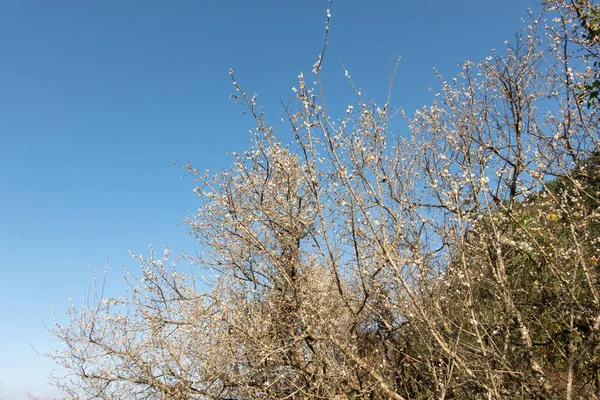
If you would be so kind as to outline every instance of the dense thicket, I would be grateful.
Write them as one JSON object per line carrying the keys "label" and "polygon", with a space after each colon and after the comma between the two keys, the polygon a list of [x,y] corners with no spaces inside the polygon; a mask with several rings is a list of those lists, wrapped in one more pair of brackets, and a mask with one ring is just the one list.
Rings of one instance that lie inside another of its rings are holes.
{"label": "dense thicket", "polygon": [[140,257],[141,277],[130,277],[132,291],[124,298],[92,297],[84,307],[71,306],[68,325],[57,324],[52,332],[65,346],[50,356],[68,371],[56,381],[71,398],[268,399],[518,399],[600,398],[600,169],[597,92],[600,9],[593,2],[548,0],[541,16],[532,19],[502,54],[495,54],[479,64],[467,62],[456,80],[441,81],[441,91],[431,106],[417,111],[409,121],[409,132],[399,134],[388,129],[396,115],[388,99],[380,106],[367,102],[359,90],[342,118],[331,117],[321,95],[320,60],[315,64],[316,88],[309,86],[300,73],[295,108],[286,109],[292,137],[286,144],[276,138],[256,102],[256,96],[248,96],[233,79],[236,95],[256,118],[253,147],[236,157],[230,169],[217,174],[198,172],[192,165],[185,166],[197,183],[199,209],[185,220],[199,245],[196,276],[183,272],[165,256]]}

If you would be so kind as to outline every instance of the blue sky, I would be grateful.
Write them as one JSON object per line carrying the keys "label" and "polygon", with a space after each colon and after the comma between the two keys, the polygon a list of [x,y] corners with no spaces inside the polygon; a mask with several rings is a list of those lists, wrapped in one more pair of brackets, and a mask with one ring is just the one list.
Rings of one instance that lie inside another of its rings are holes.
{"label": "blue sky", "polygon": [[[124,1],[0,0],[0,399],[14,398],[27,392],[50,396],[56,393],[46,383],[53,364],[35,354],[31,346],[43,352],[55,346],[43,326],[52,322],[51,306],[54,299],[59,315],[65,311],[69,294],[78,300],[91,284],[94,271],[109,263],[108,290],[119,292],[123,266],[136,267],[128,252],[147,253],[148,246],[193,249],[193,240],[185,235],[185,226],[178,225],[186,210],[194,210],[193,182],[180,178],[183,171],[171,164],[192,162],[199,169],[219,170],[230,162],[225,152],[245,149],[252,122],[227,96],[233,91],[227,70],[234,68],[238,82],[251,92],[256,90],[274,124],[280,116],[279,100],[289,97],[299,71],[309,75],[323,40],[326,0],[191,1],[128,0]],[[457,64],[467,59],[481,60],[516,32],[529,4],[521,0],[401,1],[338,0],[334,1],[330,42],[323,70],[329,103],[343,110],[351,95],[338,60],[342,59],[357,85],[369,96],[381,99],[386,90],[389,63],[401,55],[393,102],[409,112],[430,102],[429,87],[436,87],[433,66],[449,78],[458,71]]]}

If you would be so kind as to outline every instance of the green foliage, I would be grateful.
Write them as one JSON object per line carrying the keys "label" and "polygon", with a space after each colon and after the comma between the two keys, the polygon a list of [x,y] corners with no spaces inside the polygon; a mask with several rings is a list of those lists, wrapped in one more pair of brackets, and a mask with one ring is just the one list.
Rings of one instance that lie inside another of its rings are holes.
{"label": "green foliage", "polygon": [[[458,277],[450,275],[445,283],[448,287],[442,295],[451,297],[449,312],[458,328],[469,316],[450,305],[465,304],[465,297],[472,296],[473,311],[482,323],[481,330],[495,333],[488,336],[487,351],[496,352],[500,359],[505,356],[501,349],[510,348],[504,367],[523,371],[528,361],[528,351],[520,342],[517,318],[527,325],[533,342],[533,356],[553,378],[555,386],[560,386],[566,380],[565,371],[570,358],[577,358],[573,371],[581,385],[577,388],[586,394],[585,382],[593,380],[599,365],[596,355],[600,341],[595,333],[597,308],[590,297],[589,278],[585,263],[591,268],[594,285],[600,284],[600,272],[597,259],[599,248],[595,240],[600,237],[599,210],[600,156],[595,151],[576,168],[565,176],[545,183],[543,189],[509,209],[501,206],[494,214],[486,216],[480,226],[473,227],[479,240],[469,243],[467,271],[460,271],[476,277],[474,286],[466,288]],[[524,376],[513,376],[506,383],[507,394],[516,395]],[[502,231],[502,244],[498,250],[488,244],[493,242],[494,228]],[[506,280],[490,278],[499,275],[500,260],[506,272]],[[507,303],[514,307],[514,311],[506,312]],[[510,302],[505,302],[506,292],[511,294]],[[473,339],[473,349],[479,345]]]}
{"label": "green foliage", "polygon": [[[600,66],[600,60],[598,60],[598,53],[593,49],[600,44],[600,6],[592,4],[586,0],[580,0],[572,3],[575,10],[577,17],[582,29],[582,37],[585,42],[587,50],[586,58],[592,60],[593,67],[597,71]],[[580,85],[582,96],[587,103],[588,108],[593,104],[597,104],[600,96],[600,79],[596,75],[595,79],[584,82]]]}

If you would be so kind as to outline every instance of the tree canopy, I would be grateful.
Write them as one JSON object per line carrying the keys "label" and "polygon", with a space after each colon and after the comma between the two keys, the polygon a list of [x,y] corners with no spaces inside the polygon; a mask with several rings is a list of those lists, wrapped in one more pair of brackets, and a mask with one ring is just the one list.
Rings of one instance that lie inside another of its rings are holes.
{"label": "tree canopy", "polygon": [[184,167],[195,182],[199,208],[185,220],[198,245],[195,275],[180,269],[169,253],[140,257],[141,275],[127,278],[132,290],[125,297],[111,298],[96,294],[83,306],[71,305],[68,325],[57,323],[51,332],[65,346],[49,355],[68,372],[55,380],[69,398],[143,399],[505,399],[600,398],[600,148],[598,96],[599,8],[588,0],[546,0],[541,15],[532,17],[507,48],[479,63],[465,62],[460,74],[449,82],[440,77],[441,91],[432,104],[407,117],[409,132],[393,132],[391,122],[405,115],[391,105],[389,97],[378,105],[357,90],[344,115],[336,117],[328,113],[320,71],[327,47],[313,68],[314,86],[300,73],[293,104],[285,108],[290,135],[288,142],[278,138],[264,116],[255,95],[247,94],[230,73],[237,98],[256,119],[252,147],[235,157],[231,167],[219,173],[203,173],[190,164]]}

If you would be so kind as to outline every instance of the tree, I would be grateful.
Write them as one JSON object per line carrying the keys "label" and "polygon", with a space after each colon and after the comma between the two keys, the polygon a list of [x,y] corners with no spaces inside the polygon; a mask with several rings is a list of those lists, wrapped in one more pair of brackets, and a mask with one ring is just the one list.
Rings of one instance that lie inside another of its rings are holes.
{"label": "tree", "polygon": [[580,52],[591,48],[580,40],[585,27],[574,2],[548,1],[543,14],[517,35],[504,54],[495,54],[479,64],[467,62],[458,78],[449,83],[440,77],[441,96],[409,119],[410,133],[402,136],[391,131],[392,111],[389,95],[382,106],[367,102],[360,91],[341,119],[331,117],[321,94],[320,68],[324,53],[313,67],[318,83],[311,88],[300,73],[294,108],[285,108],[292,137],[287,144],[278,141],[256,102],[256,96],[248,96],[230,74],[238,97],[257,121],[252,147],[235,158],[231,168],[219,174],[201,173],[190,164],[184,167],[197,183],[199,210],[185,219],[199,246],[198,269],[212,275],[207,292],[198,289],[199,276],[182,272],[168,255],[140,257],[141,277],[130,276],[131,290],[127,298],[107,298],[98,293],[85,306],[69,308],[70,321],[51,330],[65,348],[49,355],[70,372],[56,381],[71,398],[267,399],[600,398],[600,324],[598,172],[598,109],[581,103],[582,83],[593,81],[598,66],[581,63]]}

